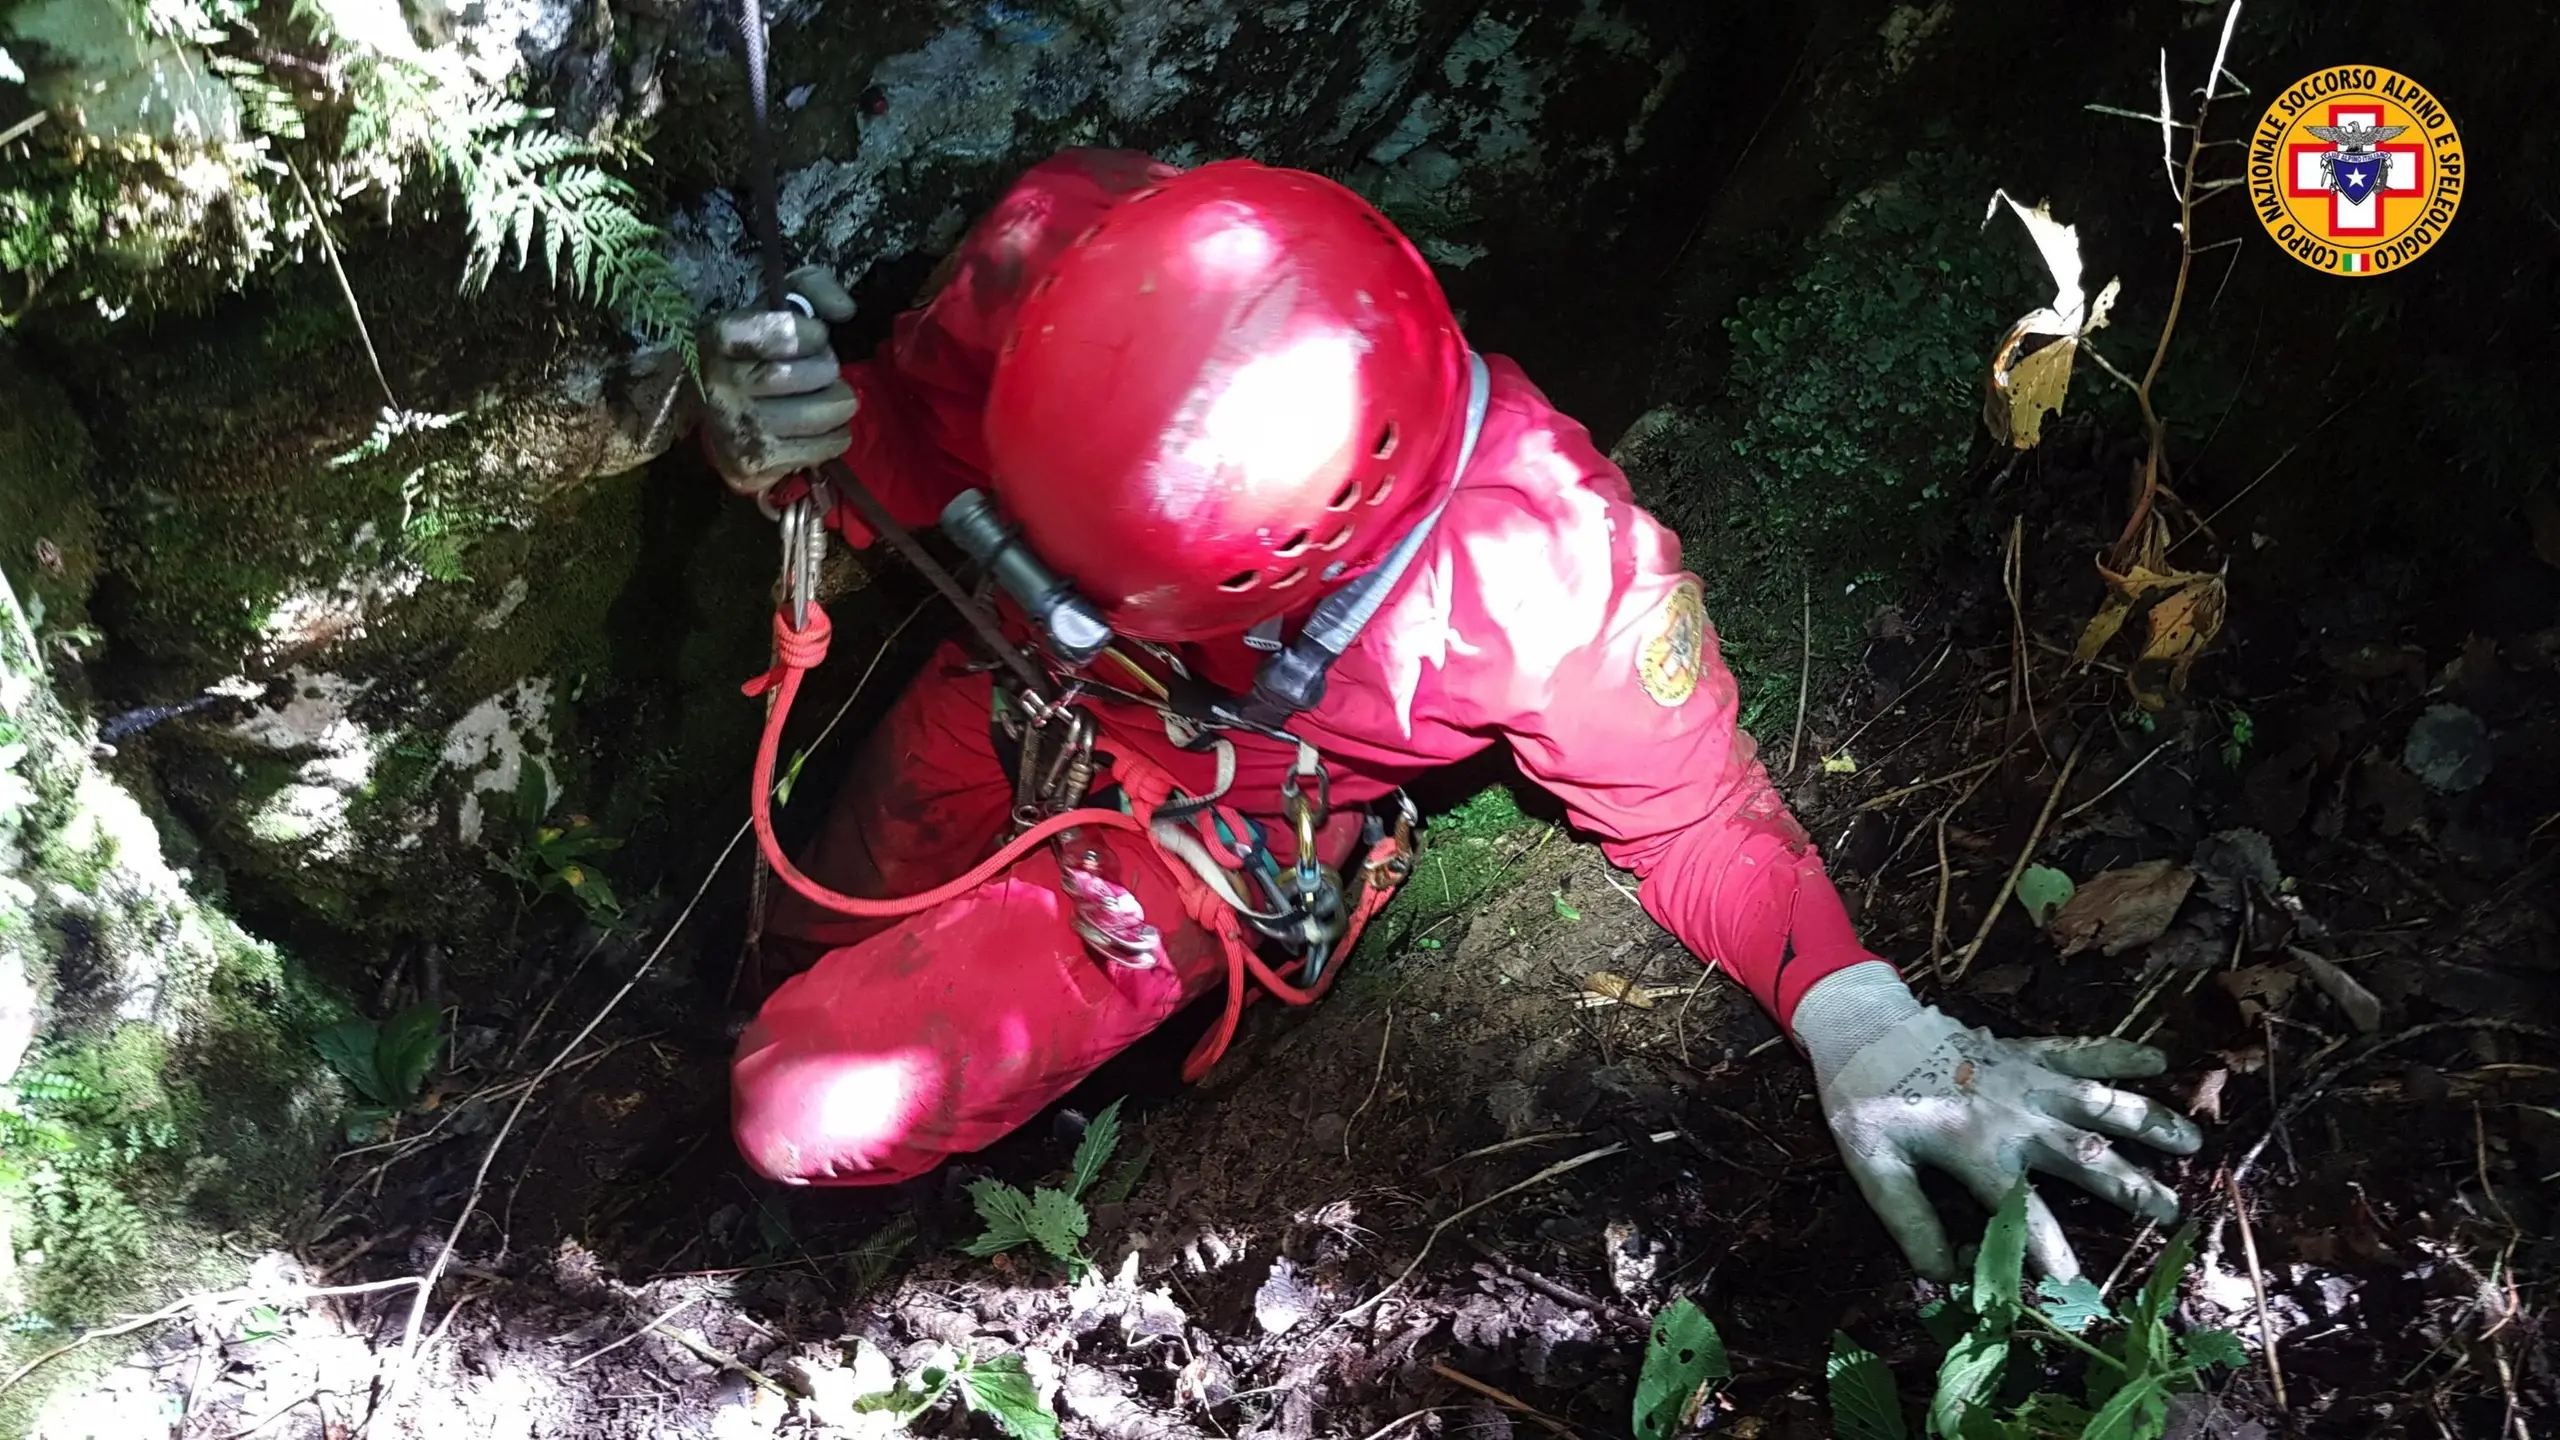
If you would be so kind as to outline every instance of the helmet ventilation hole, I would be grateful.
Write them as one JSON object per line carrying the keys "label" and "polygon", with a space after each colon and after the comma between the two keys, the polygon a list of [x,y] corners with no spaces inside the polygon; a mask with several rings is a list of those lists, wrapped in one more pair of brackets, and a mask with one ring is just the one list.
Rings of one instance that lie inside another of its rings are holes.
{"label": "helmet ventilation hole", "polygon": [[1252,590],[1260,581],[1260,575],[1258,571],[1247,570],[1238,572],[1220,583],[1219,590],[1230,593],[1241,593]]}
{"label": "helmet ventilation hole", "polygon": [[1355,478],[1344,483],[1327,503],[1327,510],[1338,512],[1349,509],[1360,500],[1362,491],[1359,480]]}
{"label": "helmet ventilation hole", "polygon": [[1338,529],[1318,546],[1322,551],[1331,552],[1339,549],[1350,539],[1353,532],[1352,527],[1346,524]]}
{"label": "helmet ventilation hole", "polygon": [[1032,287],[1028,299],[1037,300],[1054,288],[1057,277],[1054,271],[1042,274]]}
{"label": "helmet ventilation hole", "polygon": [[1369,494],[1368,504],[1373,507],[1383,504],[1395,487],[1397,476],[1391,472],[1381,477],[1373,491]]}
{"label": "helmet ventilation hole", "polygon": [[1073,249],[1083,248],[1096,238],[1103,227],[1103,222],[1098,221],[1089,226],[1076,237],[1069,248]]}
{"label": "helmet ventilation hole", "polygon": [[1284,575],[1272,582],[1270,588],[1276,591],[1292,588],[1306,578],[1307,572],[1303,566],[1293,568]]}
{"label": "helmet ventilation hole", "polygon": [[1399,437],[1399,429],[1396,423],[1390,419],[1381,429],[1372,450],[1373,457],[1380,460],[1391,458],[1396,449]]}
{"label": "helmet ventilation hole", "polygon": [[1282,558],[1290,558],[1303,553],[1307,548],[1312,533],[1307,529],[1301,528],[1292,534],[1285,543],[1274,551],[1275,556]]}

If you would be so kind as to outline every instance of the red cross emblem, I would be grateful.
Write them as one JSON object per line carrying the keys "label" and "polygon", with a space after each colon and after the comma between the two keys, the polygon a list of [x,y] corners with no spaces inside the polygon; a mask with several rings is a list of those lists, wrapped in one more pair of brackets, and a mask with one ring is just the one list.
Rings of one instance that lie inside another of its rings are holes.
{"label": "red cross emblem", "polygon": [[[2374,146],[2363,156],[2351,156],[2337,145],[2296,143],[2286,146],[2288,195],[2294,199],[2328,198],[2327,233],[2332,239],[2374,237],[2385,234],[2385,205],[2394,196],[2415,198],[2425,193],[2426,148],[2420,143],[2387,143]],[[2328,123],[2330,127],[2380,127],[2385,119],[2382,108],[2374,104],[2344,103],[2329,106]],[[2333,183],[2334,173],[2353,173],[2351,168],[2357,159],[2380,168],[2379,183],[2360,187],[2352,183]]]}

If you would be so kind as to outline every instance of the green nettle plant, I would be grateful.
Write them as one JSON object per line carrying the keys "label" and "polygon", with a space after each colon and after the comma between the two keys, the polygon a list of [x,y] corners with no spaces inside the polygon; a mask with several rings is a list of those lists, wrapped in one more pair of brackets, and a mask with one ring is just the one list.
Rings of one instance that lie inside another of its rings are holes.
{"label": "green nettle plant", "polygon": [[[2194,1226],[2174,1235],[2129,1307],[2118,1313],[2086,1278],[2041,1281],[2030,1294],[2024,1286],[2026,1185],[2014,1188],[1986,1230],[1972,1276],[1920,1312],[1920,1319],[1946,1350],[1918,1433],[1941,1440],[2158,1440],[2166,1433],[2170,1396],[2200,1388],[2207,1370],[2246,1365],[2246,1353],[2228,1330],[2171,1330],[2178,1288],[2193,1258]],[[1732,1371],[1717,1329],[1692,1301],[1673,1301],[1656,1317],[1637,1383],[1632,1429],[1638,1440],[1665,1440],[1688,1431]],[[1842,1440],[1911,1440],[1914,1430],[1889,1367],[1844,1334],[1835,1333],[1826,1371],[1835,1434]],[[2048,1379],[2065,1357],[2081,1361],[2085,1370],[2078,1394],[2010,1381],[2021,1353],[2028,1362],[2014,1373]]]}
{"label": "green nettle plant", "polygon": [[[1091,1268],[1091,1259],[1083,1253],[1082,1243],[1090,1228],[1090,1216],[1083,1198],[1095,1188],[1119,1143],[1119,1102],[1115,1101],[1095,1116],[1084,1131],[1071,1162],[1069,1183],[1064,1190],[1042,1185],[1029,1192],[991,1177],[972,1182],[968,1192],[986,1228],[961,1248],[970,1254],[986,1258],[1032,1244],[1068,1268],[1071,1275],[1080,1277]],[[1121,1166],[1100,1199],[1125,1198],[1147,1158],[1144,1150]]]}
{"label": "green nettle plant", "polygon": [[[2169,1325],[2179,1287],[2193,1257],[2194,1225],[2185,1226],[2171,1239],[2129,1307],[2117,1313],[2086,1278],[2041,1281],[2031,1294],[2023,1286],[2027,1187],[2021,1183],[2009,1196],[1987,1229],[1971,1279],[1920,1313],[1922,1321],[1947,1348],[1925,1416],[1925,1435],[1956,1440],[2158,1440],[2166,1431],[2170,1396],[2199,1388],[2208,1369],[2245,1366],[2247,1356],[2235,1336],[2219,1328],[2174,1332]],[[1836,1334],[1827,1370],[1836,1431],[1845,1440],[1907,1440],[1911,1433],[1888,1368],[1846,1336]],[[2035,1386],[2019,1397],[2005,1382],[2022,1351],[2040,1379],[2050,1373],[2047,1360],[2068,1355],[2084,1362],[2084,1383],[2076,1395]]]}

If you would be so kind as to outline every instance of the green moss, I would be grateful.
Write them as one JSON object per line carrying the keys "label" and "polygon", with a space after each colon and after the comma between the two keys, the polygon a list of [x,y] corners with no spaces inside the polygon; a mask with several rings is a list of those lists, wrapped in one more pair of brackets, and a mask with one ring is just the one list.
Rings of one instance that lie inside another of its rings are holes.
{"label": "green moss", "polygon": [[60,388],[31,370],[13,346],[0,339],[0,568],[27,600],[39,629],[60,629],[80,624],[99,566],[99,518],[84,488],[93,451],[86,432]]}
{"label": "green moss", "polygon": [[[1807,596],[1816,666],[1850,653],[1870,612],[1966,532],[1976,510],[1967,467],[1976,442],[1984,354],[2010,318],[2036,302],[2016,253],[1983,232],[1981,204],[1997,185],[1990,164],[1962,150],[1914,152],[1855,193],[1825,229],[1803,242],[1781,273],[1723,317],[1694,317],[1686,334],[1687,369],[1724,375],[1716,394],[1691,394],[1627,449],[1628,469],[1644,500],[1682,535],[1702,571],[1725,657],[1742,683],[1745,726],[1792,705],[1806,645]],[[1722,332],[1722,365],[1709,364],[1709,320]]]}
{"label": "green moss", "polygon": [[1417,951],[1435,951],[1451,931],[1445,921],[1468,910],[1497,886],[1518,846],[1517,835],[1530,824],[1509,787],[1497,785],[1485,789],[1427,822],[1416,870],[1364,934],[1352,974],[1386,971],[1378,962]]}

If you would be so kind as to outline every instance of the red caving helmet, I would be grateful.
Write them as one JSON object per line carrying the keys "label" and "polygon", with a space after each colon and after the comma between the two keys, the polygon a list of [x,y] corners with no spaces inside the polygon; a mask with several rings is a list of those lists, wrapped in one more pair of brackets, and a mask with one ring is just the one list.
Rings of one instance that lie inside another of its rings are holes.
{"label": "red caving helmet", "polygon": [[1441,467],[1464,422],[1467,360],[1455,319],[1426,261],[1374,208],[1346,188],[1314,174],[1231,160],[1185,172],[1122,199],[1033,282],[996,362],[985,420],[994,491],[1032,549],[1102,609],[1115,629],[1138,638],[1172,642],[1233,634],[1288,611],[1376,563],[1440,499]]}

